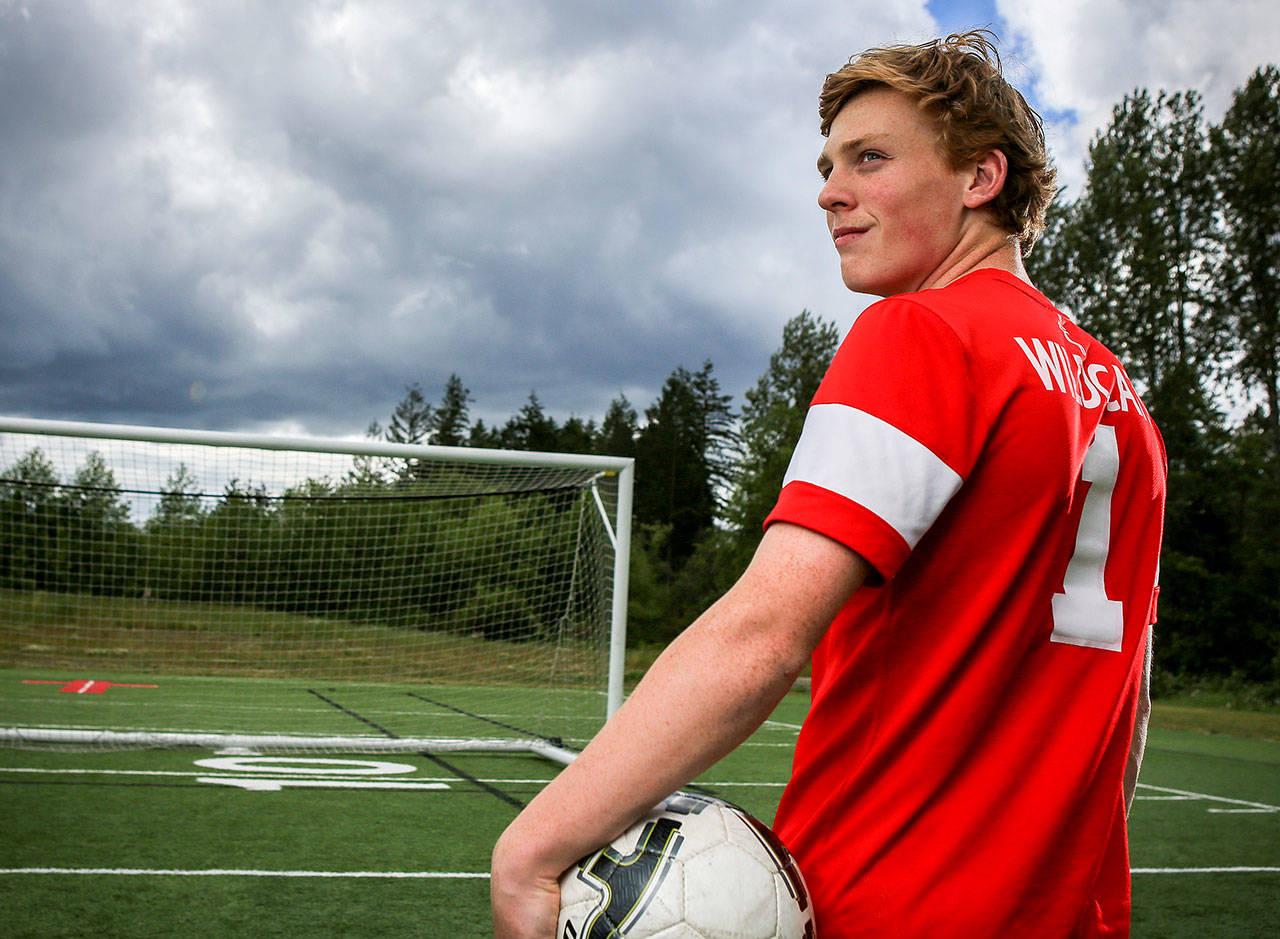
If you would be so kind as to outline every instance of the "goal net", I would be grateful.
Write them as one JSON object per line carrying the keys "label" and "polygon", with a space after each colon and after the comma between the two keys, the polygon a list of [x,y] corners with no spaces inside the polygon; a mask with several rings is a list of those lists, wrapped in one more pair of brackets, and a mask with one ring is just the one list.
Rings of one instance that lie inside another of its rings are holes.
{"label": "goal net", "polygon": [[621,702],[632,475],[630,459],[278,437],[0,418],[0,743],[22,746],[198,746],[260,750],[527,750],[566,762]]}

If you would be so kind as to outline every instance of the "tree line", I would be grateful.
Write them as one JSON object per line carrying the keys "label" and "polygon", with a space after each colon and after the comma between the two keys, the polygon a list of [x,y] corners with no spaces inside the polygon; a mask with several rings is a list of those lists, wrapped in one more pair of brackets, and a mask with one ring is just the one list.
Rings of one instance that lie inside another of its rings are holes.
{"label": "tree line", "polygon": [[409,385],[386,426],[374,421],[366,431],[369,437],[395,442],[472,446],[550,452],[594,453],[635,459],[635,480],[630,582],[629,637],[635,643],[658,643],[667,641],[731,584],[748,560],[775,498],[810,401],[839,343],[837,326],[805,310],[784,325],[781,344],[739,410],[722,388],[709,359],[695,370],[679,365],[668,375],[654,401],[640,413],[624,394],[613,399],[601,421],[573,416],[560,423],[544,409],[535,391],[505,423],[493,427],[469,419],[472,397],[459,375],[450,375],[438,402],[429,401],[420,384]]}
{"label": "tree line", "polygon": [[149,498],[149,517],[136,523],[115,474],[98,452],[91,453],[70,479],[59,479],[53,461],[37,446],[0,473],[0,592],[39,592],[254,608],[369,624],[519,641],[537,638],[594,639],[607,599],[591,588],[608,571],[603,528],[587,488],[592,474],[555,470],[513,481],[464,465],[357,457],[343,478],[310,477],[280,493],[233,478],[220,494],[200,492],[197,479],[183,463],[174,468],[157,493],[128,493]]}
{"label": "tree line", "polygon": [[[1274,685],[1280,672],[1280,332],[1280,71],[1269,65],[1250,76],[1219,123],[1206,122],[1198,93],[1137,90],[1124,97],[1090,145],[1084,184],[1078,194],[1063,192],[1051,207],[1046,231],[1026,261],[1034,284],[1122,358],[1166,440],[1170,469],[1157,648],[1161,673],[1167,676],[1233,676]],[[723,392],[711,361],[674,369],[643,413],[620,394],[601,418],[554,420],[534,393],[504,424],[491,426],[470,417],[473,399],[459,375],[450,375],[438,401],[430,401],[419,384],[410,385],[386,424],[371,423],[368,435],[397,442],[617,455],[636,460],[629,635],[638,643],[665,643],[731,584],[748,561],[777,493],[811,398],[841,338],[834,324],[806,310],[788,321],[767,367],[738,406]],[[109,468],[91,458],[76,476],[80,515],[124,525]],[[17,503],[21,480],[50,475],[30,453],[4,473],[0,502]],[[161,514],[180,519],[182,480],[171,480]],[[223,500],[242,509],[254,502],[252,491],[236,491]],[[411,466],[386,485],[403,485],[416,471]]]}

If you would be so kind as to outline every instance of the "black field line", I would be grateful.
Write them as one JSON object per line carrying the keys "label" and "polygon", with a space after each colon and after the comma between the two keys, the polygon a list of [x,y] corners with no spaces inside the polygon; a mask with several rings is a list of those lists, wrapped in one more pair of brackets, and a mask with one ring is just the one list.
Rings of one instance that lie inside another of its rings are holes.
{"label": "black field line", "polygon": [[550,737],[506,723],[490,717],[472,712],[446,703],[432,699],[415,692],[405,692],[408,696],[440,708],[445,709],[466,717],[511,731],[524,736],[542,740],[554,746],[572,750],[580,750],[580,748],[566,744],[561,737],[555,736]]}
{"label": "black field line", "polygon": [[[503,791],[479,779],[452,765],[429,751],[421,751],[420,755],[430,760],[463,781],[467,782],[496,797],[503,802],[522,810],[525,803]],[[311,694],[333,707],[375,729],[392,739],[401,739],[399,735],[326,696],[315,689],[307,689]]]}
{"label": "black field line", "polygon": [[400,739],[398,735],[370,719],[347,707],[329,698],[314,689],[307,689],[309,693],[338,710],[358,720],[381,733],[385,736],[392,739]]}
{"label": "black field line", "polygon": [[471,784],[496,797],[505,803],[519,810],[524,808],[525,803],[506,792],[478,778],[451,764],[435,754],[424,750],[421,755],[462,780]]}

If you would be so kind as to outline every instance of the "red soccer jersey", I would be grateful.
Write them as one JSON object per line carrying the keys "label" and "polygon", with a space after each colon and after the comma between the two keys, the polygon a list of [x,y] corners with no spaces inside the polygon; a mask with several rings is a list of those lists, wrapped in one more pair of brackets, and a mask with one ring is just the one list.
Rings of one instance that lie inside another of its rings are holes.
{"label": "red soccer jersey", "polygon": [[941,289],[884,299],[859,316],[815,396],[770,524],[782,520],[816,530],[854,549],[874,567],[875,577],[840,612],[814,654],[812,702],[775,824],[811,885],[821,936],[966,937],[1128,935],[1129,877],[1123,784],[1157,576],[1167,470],[1160,436],[1116,358],[1024,282],[1006,272],[980,269]]}

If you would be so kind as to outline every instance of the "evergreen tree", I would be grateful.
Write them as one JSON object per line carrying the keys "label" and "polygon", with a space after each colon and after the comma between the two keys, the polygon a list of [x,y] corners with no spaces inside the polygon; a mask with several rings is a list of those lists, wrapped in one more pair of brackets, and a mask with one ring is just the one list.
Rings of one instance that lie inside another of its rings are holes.
{"label": "evergreen tree", "polygon": [[692,373],[692,387],[701,415],[701,431],[704,442],[704,454],[709,482],[711,486],[716,517],[723,515],[736,474],[736,469],[740,454],[741,440],[737,428],[737,417],[731,408],[732,396],[721,392],[719,381],[714,375],[711,361],[707,360],[697,372]]}
{"label": "evergreen tree", "polygon": [[1273,479],[1280,484],[1280,236],[1280,104],[1280,69],[1271,64],[1256,71],[1237,92],[1220,125],[1211,130],[1216,182],[1221,194],[1219,205],[1226,229],[1225,248],[1217,273],[1223,302],[1238,348],[1238,378],[1262,399],[1261,427],[1269,448]]}
{"label": "evergreen tree", "polygon": [[611,402],[602,422],[596,444],[596,449],[600,454],[624,457],[635,457],[636,441],[639,433],[638,416],[625,395],[620,395]]}
{"label": "evergreen tree", "polygon": [[509,420],[500,433],[499,440],[502,447],[511,449],[540,452],[556,452],[559,444],[559,429],[554,420],[546,414],[536,394],[531,392],[526,402],[517,413]]}
{"label": "evergreen tree", "polygon": [[127,523],[130,507],[123,501],[120,489],[113,472],[107,465],[99,452],[93,451],[86,457],[66,491],[65,499],[72,516],[102,529],[113,528]]}
{"label": "evergreen tree", "polygon": [[466,442],[466,446],[487,449],[492,449],[501,447],[500,432],[489,428],[481,419],[477,419],[471,426]]}
{"label": "evergreen tree", "polygon": [[162,484],[159,503],[146,524],[144,588],[146,595],[159,599],[188,600],[198,597],[200,593],[201,559],[201,526],[206,516],[199,499],[200,487],[198,480],[184,463],[179,463]]}
{"label": "evergreen tree", "polygon": [[270,569],[272,501],[264,484],[252,485],[233,477],[226,485],[221,499],[202,522],[200,532],[203,586],[209,597],[233,598],[235,602],[255,604],[267,601],[272,593],[262,574]]}
{"label": "evergreen tree", "polygon": [[20,589],[48,589],[54,586],[55,578],[54,556],[61,513],[58,490],[59,482],[54,465],[39,448],[33,448],[3,472],[0,482],[0,561],[0,584]]}
{"label": "evergreen tree", "polygon": [[1062,270],[1064,294],[1059,298],[1088,330],[1120,356],[1133,380],[1150,394],[1154,411],[1167,376],[1176,387],[1186,384],[1186,375],[1170,375],[1181,367],[1203,379],[1217,367],[1222,350],[1222,325],[1213,302],[1210,261],[1217,251],[1214,206],[1205,129],[1198,95],[1194,92],[1151,95],[1144,89],[1126,97],[1113,111],[1111,122],[1090,144],[1086,190],[1063,225],[1060,235],[1070,241],[1071,263]]}
{"label": "evergreen tree", "polygon": [[1051,301],[1069,310],[1078,304],[1077,285],[1083,281],[1078,271],[1078,253],[1085,249],[1080,240],[1084,229],[1077,220],[1077,203],[1067,200],[1065,189],[1060,191],[1047,210],[1044,230],[1025,260],[1025,266],[1032,284]]}
{"label": "evergreen tree", "polygon": [[201,514],[198,480],[184,463],[179,463],[176,469],[170,473],[162,487],[159,503],[149,522],[147,526],[184,524],[197,520]]}
{"label": "evergreen tree", "polygon": [[598,431],[593,420],[587,420],[571,415],[559,429],[557,449],[565,453],[588,454],[594,452]]}
{"label": "evergreen tree", "polygon": [[1226,471],[1214,475],[1215,490],[1223,503],[1220,515],[1230,520],[1232,540],[1222,564],[1215,566],[1227,588],[1207,621],[1220,627],[1212,632],[1219,653],[1216,671],[1225,674],[1238,673],[1251,680],[1271,682],[1276,692],[1280,694],[1280,599],[1275,588],[1280,581],[1280,487],[1277,483],[1271,429],[1264,412],[1258,410],[1232,435],[1231,446],[1220,463]]}
{"label": "evergreen tree", "polygon": [[139,547],[128,521],[130,509],[124,501],[113,472],[98,451],[88,455],[68,486],[64,487],[64,516],[59,533],[58,570],[64,590],[98,594],[132,593],[139,566],[133,560]]}
{"label": "evergreen tree", "polygon": [[666,643],[686,624],[679,621],[672,611],[673,581],[670,566],[664,558],[669,531],[661,526],[638,524],[633,527],[630,551],[628,606],[627,611],[628,645]]}
{"label": "evergreen tree", "polygon": [[[431,444],[435,417],[433,408],[426,400],[418,383],[406,386],[406,393],[393,412],[385,438],[391,442],[409,444]],[[403,461],[396,474],[405,481],[421,477],[424,473],[430,472],[429,465],[415,458]]]}
{"label": "evergreen tree", "polygon": [[472,399],[469,390],[464,387],[457,373],[449,375],[441,402],[432,419],[433,443],[444,446],[463,446],[467,440],[469,425],[469,406]]}
{"label": "evergreen tree", "polygon": [[728,519],[743,536],[745,550],[750,551],[758,539],[764,519],[777,499],[787,467],[803,426],[808,407],[838,346],[839,332],[835,324],[805,311],[784,324],[781,347],[771,356],[768,369],[745,395],[746,403],[742,410],[742,458],[728,510]]}
{"label": "evergreen tree", "polygon": [[[344,476],[344,485],[379,487],[387,478],[396,476],[395,461],[385,458],[366,455],[357,455],[353,458],[352,467]],[[377,441],[385,439],[384,432],[379,422],[375,420],[366,427],[365,436],[367,440]]]}
{"label": "evergreen tree", "polygon": [[26,516],[33,516],[52,506],[57,499],[59,482],[54,465],[37,446],[26,453],[13,465],[3,471],[3,478],[0,482],[0,496],[18,512]]}
{"label": "evergreen tree", "polygon": [[732,469],[730,457],[736,444],[728,395],[721,394],[710,360],[696,373],[679,366],[667,379],[658,400],[645,412],[646,420],[636,443],[636,520],[642,524],[665,526],[669,531],[664,558],[675,567],[691,554],[699,535],[711,526],[716,516],[719,493],[727,485]]}
{"label": "evergreen tree", "polygon": [[1220,672],[1240,672],[1250,679],[1280,681],[1280,602],[1274,588],[1280,581],[1280,236],[1280,69],[1271,64],[1256,71],[1236,94],[1221,123],[1210,131],[1224,232],[1224,250],[1217,270],[1219,290],[1235,344],[1235,375],[1257,407],[1234,432],[1213,489],[1233,535],[1227,556],[1213,569],[1223,572],[1225,587],[1212,614],[1220,628],[1214,632],[1216,661],[1195,663]]}
{"label": "evergreen tree", "polygon": [[421,387],[417,382],[406,387],[405,395],[395,408],[386,435],[387,440],[397,443],[418,444],[429,443],[433,425],[433,408],[424,398]]}

